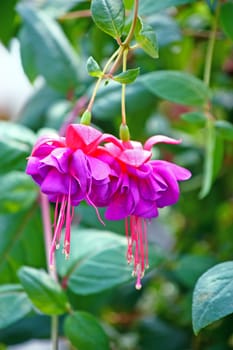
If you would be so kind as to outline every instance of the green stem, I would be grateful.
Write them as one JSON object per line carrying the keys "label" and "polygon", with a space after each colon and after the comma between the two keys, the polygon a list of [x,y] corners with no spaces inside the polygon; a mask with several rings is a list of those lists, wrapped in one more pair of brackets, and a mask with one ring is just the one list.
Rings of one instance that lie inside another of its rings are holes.
{"label": "green stem", "polygon": [[139,0],[135,0],[134,8],[134,12],[133,19],[130,30],[125,40],[122,45],[126,47],[128,46],[130,42],[133,37],[135,28],[136,26],[138,14],[139,4]]}
{"label": "green stem", "polygon": [[[126,84],[122,84],[122,88],[121,103],[122,121],[122,125],[126,125],[127,124],[126,121]],[[127,59],[128,51],[126,48],[123,53],[123,62],[122,71],[125,72],[127,67]]]}
{"label": "green stem", "polygon": [[87,109],[90,113],[93,107],[94,101],[98,90],[101,82],[104,77],[104,75],[106,72],[108,68],[114,59],[119,55],[121,55],[121,48],[118,48],[109,59],[106,64],[103,70],[103,76],[99,77],[94,88],[92,95],[87,108]]}
{"label": "green stem", "polygon": [[[216,136],[215,134],[213,121],[214,119],[210,112],[210,105],[209,100],[205,106],[206,123],[205,138],[206,142],[205,149],[204,172],[202,187],[200,194],[200,198],[204,198],[210,191],[214,176],[213,172],[214,162],[214,156]],[[204,75],[203,79],[208,88],[210,84],[210,82],[214,50],[217,33],[220,8],[220,3],[218,2],[216,9],[215,17],[213,23],[212,28],[209,39],[206,56],[205,62]]]}
{"label": "green stem", "polygon": [[216,8],[216,12],[214,20],[212,27],[208,44],[207,49],[205,64],[204,73],[204,77],[203,79],[206,85],[209,86],[210,84],[211,71],[212,67],[213,57],[214,49],[216,38],[218,25],[218,21],[220,9],[220,6],[219,1]]}
{"label": "green stem", "polygon": [[57,315],[53,315],[52,317],[51,315],[51,334],[52,348],[50,349],[54,350],[58,350],[58,317]]}

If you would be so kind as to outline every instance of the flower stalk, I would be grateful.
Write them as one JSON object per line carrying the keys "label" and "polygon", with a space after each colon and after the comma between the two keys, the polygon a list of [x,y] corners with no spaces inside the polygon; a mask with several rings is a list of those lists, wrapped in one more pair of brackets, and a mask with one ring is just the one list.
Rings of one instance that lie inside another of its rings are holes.
{"label": "flower stalk", "polygon": [[[40,199],[42,215],[44,236],[45,246],[46,256],[47,268],[50,275],[56,282],[57,280],[56,265],[55,263],[52,269],[50,266],[50,249],[52,242],[52,228],[50,216],[50,212],[49,203],[47,195],[46,195],[41,192],[40,193]],[[52,317],[51,315],[51,349],[54,350],[58,350],[58,317],[57,315],[53,315]]]}

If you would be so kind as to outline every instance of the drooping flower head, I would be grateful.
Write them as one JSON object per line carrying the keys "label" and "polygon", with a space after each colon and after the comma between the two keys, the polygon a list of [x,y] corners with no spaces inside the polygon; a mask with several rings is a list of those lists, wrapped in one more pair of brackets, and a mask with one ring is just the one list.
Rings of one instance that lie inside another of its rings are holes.
{"label": "drooping flower head", "polygon": [[109,165],[98,158],[101,151],[97,151],[102,138],[102,133],[90,126],[78,124],[71,124],[67,130],[66,137],[49,138],[44,137],[38,140],[32,151],[31,156],[29,157],[26,171],[40,187],[42,192],[48,195],[49,200],[56,203],[54,223],[54,233],[52,245],[50,251],[50,264],[53,265],[53,255],[55,250],[59,245],[62,229],[65,223],[64,252],[66,257],[69,257],[70,247],[70,227],[75,207],[83,200],[94,206],[98,215],[98,212],[89,195],[91,191],[92,185],[96,187],[97,192],[99,188],[99,196],[101,199],[101,188],[108,180],[109,174],[111,171]]}
{"label": "drooping flower head", "polygon": [[[122,141],[115,138],[104,146],[106,153],[104,159],[114,171],[110,177],[114,187],[113,195],[109,200],[105,216],[109,220],[114,220],[125,219],[126,231],[128,242],[127,258],[129,263],[133,260],[134,265],[133,274],[137,277],[136,288],[141,289],[141,279],[148,264],[148,248],[146,226],[147,220],[158,216],[158,208],[172,205],[177,202],[180,194],[178,181],[186,180],[192,175],[188,170],[173,163],[161,160],[151,160],[152,156],[152,148],[155,144],[160,143],[178,144],[182,141],[159,135],[149,138],[143,146],[140,142],[132,141]],[[95,204],[100,205],[97,198]]]}

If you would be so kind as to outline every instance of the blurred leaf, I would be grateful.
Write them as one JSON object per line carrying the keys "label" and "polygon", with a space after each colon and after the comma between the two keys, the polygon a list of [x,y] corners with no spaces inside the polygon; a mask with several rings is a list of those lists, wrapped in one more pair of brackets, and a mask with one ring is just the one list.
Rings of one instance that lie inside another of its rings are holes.
{"label": "blurred leaf", "polygon": [[[18,344],[34,339],[48,339],[50,336],[51,320],[50,322],[51,317],[48,316],[35,314],[33,313],[6,328],[0,330],[0,344],[3,343],[7,345],[13,345]],[[21,346],[23,345],[18,345]]]}
{"label": "blurred leaf", "polygon": [[13,170],[25,170],[26,162],[26,157],[30,154],[32,146],[36,140],[34,133],[26,127],[18,125],[14,123],[6,122],[0,122],[0,161],[1,165],[0,170],[0,174],[5,174]]}
{"label": "blurred leaf", "polygon": [[114,1],[116,0],[92,0],[91,5],[91,10],[93,19],[98,27],[103,31],[116,39],[121,37],[124,25],[125,15],[124,5],[122,0]]}
{"label": "blurred leaf", "polygon": [[70,341],[72,345],[81,350],[110,350],[108,338],[100,325],[96,319],[91,315],[89,313],[76,311],[76,312],[68,316],[65,321],[64,326],[64,330],[65,334]]}
{"label": "blurred leaf", "polygon": [[222,120],[219,120],[214,123],[214,125],[216,130],[219,136],[220,136],[224,139],[229,141],[233,141],[233,124],[230,123],[230,122]]}
{"label": "blurred leaf", "polygon": [[19,33],[20,49],[21,59],[23,68],[25,73],[31,82],[33,82],[38,75],[39,73],[37,67],[36,57],[36,53],[32,45],[31,44],[31,31],[27,30],[26,26],[22,26],[22,27]]}
{"label": "blurred leaf", "polygon": [[44,76],[48,84],[58,91],[68,92],[69,90],[74,89],[78,82],[79,60],[64,34],[56,22],[44,13],[39,11],[36,11],[32,8],[26,5],[20,4],[17,8],[24,21],[24,30],[28,32],[28,40],[30,40],[31,57],[33,51],[33,56],[35,60],[34,66],[36,66],[39,73]]}
{"label": "blurred leaf", "polygon": [[209,92],[207,87],[202,81],[190,74],[178,71],[159,71],[151,73],[146,74],[142,76],[142,82],[148,90],[162,98],[166,99],[179,104],[195,106],[202,105],[206,102],[209,96]]}
{"label": "blurred leaf", "polygon": [[137,77],[138,76],[140,72],[140,68],[137,68],[133,69],[129,69],[124,72],[121,73],[113,77],[113,81],[114,80],[122,84],[128,84],[134,82]]}
{"label": "blurred leaf", "polygon": [[106,290],[123,283],[131,279],[131,274],[132,268],[127,265],[125,256],[126,252],[126,240],[119,236],[110,232],[91,229],[81,230],[75,231],[73,228],[72,233],[72,240],[71,247],[78,247],[71,250],[70,258],[68,261],[64,261],[64,256],[60,253],[57,258],[59,272],[66,281],[70,289],[75,293],[83,295],[91,294]]}
{"label": "blurred leaf", "polygon": [[18,0],[10,0],[6,1],[0,1],[0,12],[1,16],[0,31],[0,42],[2,41],[6,45],[13,35],[14,30],[14,26],[15,10],[15,5],[17,1]]}
{"label": "blurred leaf", "polygon": [[58,101],[65,101],[64,95],[48,87],[43,85],[40,89],[36,90],[32,96],[28,100],[20,114],[20,118],[19,122],[24,125],[34,130],[37,130],[42,127],[46,124],[46,119],[47,113],[50,107]]}
{"label": "blurred leaf", "polygon": [[1,189],[0,196],[0,213],[14,213],[21,210],[28,208],[33,204],[38,195],[38,190],[37,188],[29,176],[21,172],[13,171],[6,174],[0,176]]}
{"label": "blurred leaf", "polygon": [[181,42],[182,38],[182,34],[178,24],[175,19],[164,13],[159,13],[152,16],[147,20],[153,29],[156,34],[156,36],[158,43],[158,47],[160,48],[175,42]]}
{"label": "blurred leaf", "polygon": [[143,22],[141,18],[138,18],[135,30],[135,36],[136,40],[143,50],[150,56],[154,58],[158,58],[158,46],[156,37],[154,29],[149,25]]}
{"label": "blurred leaf", "polygon": [[219,264],[215,266],[210,269],[200,277],[195,287],[193,298],[192,314],[193,320],[193,328],[196,335],[201,329],[214,322],[232,313],[233,313],[233,262],[230,261]]}
{"label": "blurred leaf", "polygon": [[190,255],[185,255],[180,258],[177,263],[174,271],[176,276],[183,285],[189,288],[193,288],[197,280],[200,276],[203,273],[209,268],[213,266],[216,261],[212,257],[206,256],[194,255],[188,254]]}
{"label": "blurred leaf", "polygon": [[140,15],[150,15],[153,13],[158,12],[169,7],[182,5],[188,3],[192,3],[196,1],[194,0],[165,0],[161,1],[147,0],[143,0],[140,4],[139,11]]}
{"label": "blurred leaf", "polygon": [[187,335],[180,330],[163,321],[158,318],[152,317],[147,317],[141,320],[139,326],[140,338],[139,342],[141,347],[140,348],[144,350],[158,349],[175,350],[188,349],[187,340]]}
{"label": "blurred leaf", "polygon": [[214,181],[217,177],[219,173],[219,172],[222,168],[224,157],[224,144],[223,139],[216,134],[215,145],[214,161],[213,168],[213,179]]}
{"label": "blurred leaf", "polygon": [[44,244],[42,231],[41,212],[36,208],[38,208],[36,203],[34,206],[29,209],[12,214],[4,214],[0,215],[0,239],[1,243],[0,248],[0,284],[5,283],[13,283],[18,282],[17,271],[21,265],[28,265],[36,267],[41,267],[45,266],[45,261]]}
{"label": "blurred leaf", "polygon": [[224,3],[221,5],[220,12],[220,19],[221,25],[226,35],[228,35],[233,41],[233,2],[229,2],[231,1]]}
{"label": "blurred leaf", "polygon": [[205,0],[209,7],[211,11],[214,11],[218,0]]}
{"label": "blurred leaf", "polygon": [[0,329],[8,326],[22,318],[28,314],[32,310],[32,305],[27,296],[20,285],[5,285],[0,287]]}
{"label": "blurred leaf", "polygon": [[66,295],[59,284],[49,275],[43,270],[39,270],[34,268],[24,266],[19,269],[18,275],[21,283],[28,296],[32,302],[39,310],[45,314],[52,315],[58,315],[67,312],[68,302]]}
{"label": "blurred leaf", "polygon": [[194,112],[189,112],[181,114],[181,118],[185,121],[192,124],[195,124],[201,127],[204,127],[206,123],[206,117],[204,113],[203,112],[193,111]]}
{"label": "blurred leaf", "polygon": [[44,1],[36,3],[36,6],[48,14],[53,17],[58,17],[64,14],[77,5],[80,4],[87,2],[87,0],[71,0],[67,1],[61,0],[44,0]]}
{"label": "blurred leaf", "polygon": [[214,126],[210,120],[208,126],[206,130],[205,158],[204,163],[204,169],[202,187],[199,195],[201,199],[208,195],[214,180],[216,177],[221,167],[223,158],[223,143],[220,137],[216,133]]}
{"label": "blurred leaf", "polygon": [[132,9],[134,2],[134,0],[124,0],[124,5],[126,9]]}
{"label": "blurred leaf", "polygon": [[[104,86],[99,89],[93,109],[93,114],[97,119],[104,120],[104,119],[109,120],[113,119],[115,117],[120,115],[120,111],[121,109],[120,105],[121,101],[121,87],[118,83],[111,81],[108,86]],[[142,116],[146,113],[148,114],[148,108],[150,105],[151,110],[154,103],[154,97],[149,91],[145,89],[141,82],[141,75],[135,82],[135,83],[128,86],[126,90],[126,95],[128,118],[132,117],[135,122],[135,114],[138,113]],[[140,104],[135,103],[140,97]],[[131,124],[130,127],[131,130]]]}
{"label": "blurred leaf", "polygon": [[99,65],[92,56],[90,56],[87,61],[87,70],[89,75],[95,77],[100,77],[104,74],[103,73]]}

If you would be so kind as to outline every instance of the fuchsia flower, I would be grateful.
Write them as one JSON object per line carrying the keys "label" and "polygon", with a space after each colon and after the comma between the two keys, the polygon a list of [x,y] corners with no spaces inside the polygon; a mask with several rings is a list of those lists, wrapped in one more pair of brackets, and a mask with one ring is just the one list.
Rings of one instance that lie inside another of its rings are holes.
{"label": "fuchsia flower", "polygon": [[[151,149],[155,144],[160,143],[178,144],[182,141],[158,135],[152,137],[147,140],[143,147],[140,142],[132,141],[123,142],[115,138],[104,146],[108,153],[102,156],[112,169],[112,173],[110,176],[114,189],[112,197],[108,199],[107,209],[105,215],[108,220],[114,220],[125,219],[126,229],[126,234],[128,238],[128,243],[127,258],[129,263],[134,259],[134,265],[133,274],[137,277],[136,288],[141,289],[141,279],[148,264],[148,248],[146,226],[146,220],[158,216],[158,208],[168,206],[176,203],[179,197],[179,188],[178,181],[187,180],[192,174],[186,169],[169,162],[161,160],[151,160],[152,154]],[[100,205],[97,199],[94,204]]]}
{"label": "fuchsia flower", "polygon": [[49,200],[56,203],[54,223],[54,235],[52,245],[50,251],[50,264],[53,265],[53,256],[55,249],[59,247],[60,240],[62,229],[65,223],[64,252],[66,257],[69,257],[70,247],[70,228],[75,205],[76,207],[82,200],[86,200],[90,204],[94,206],[98,215],[98,212],[89,195],[93,186],[97,195],[101,198],[101,188],[105,186],[105,183],[109,181],[109,175],[111,171],[109,165],[98,158],[95,154],[101,155],[101,149],[98,150],[99,143],[102,142],[102,133],[90,126],[82,125],[70,125],[67,130],[66,137],[48,138],[41,138],[35,145],[29,158],[26,171],[40,187],[42,192],[48,195]]}
{"label": "fuchsia flower", "polygon": [[148,139],[144,145],[135,141],[121,141],[111,135],[103,134],[90,126],[79,124],[71,124],[67,130],[66,137],[48,138],[41,138],[36,144],[29,159],[26,171],[40,187],[42,192],[48,195],[49,200],[56,203],[54,223],[54,235],[50,253],[50,263],[53,264],[53,257],[55,249],[59,247],[60,239],[63,226],[65,226],[64,249],[65,256],[69,257],[70,247],[70,228],[75,206],[84,200],[95,208],[98,216],[98,207],[106,207],[105,217],[109,220],[125,219],[126,233],[128,241],[127,258],[128,262],[134,261],[133,274],[137,277],[136,288],[141,289],[141,279],[148,264],[147,220],[158,216],[158,209],[176,203],[179,197],[179,188],[178,181],[187,180],[191,175],[188,170],[169,162],[161,160],[152,160],[152,147],[158,143],[180,144],[180,141],[164,136],[154,136]]}

